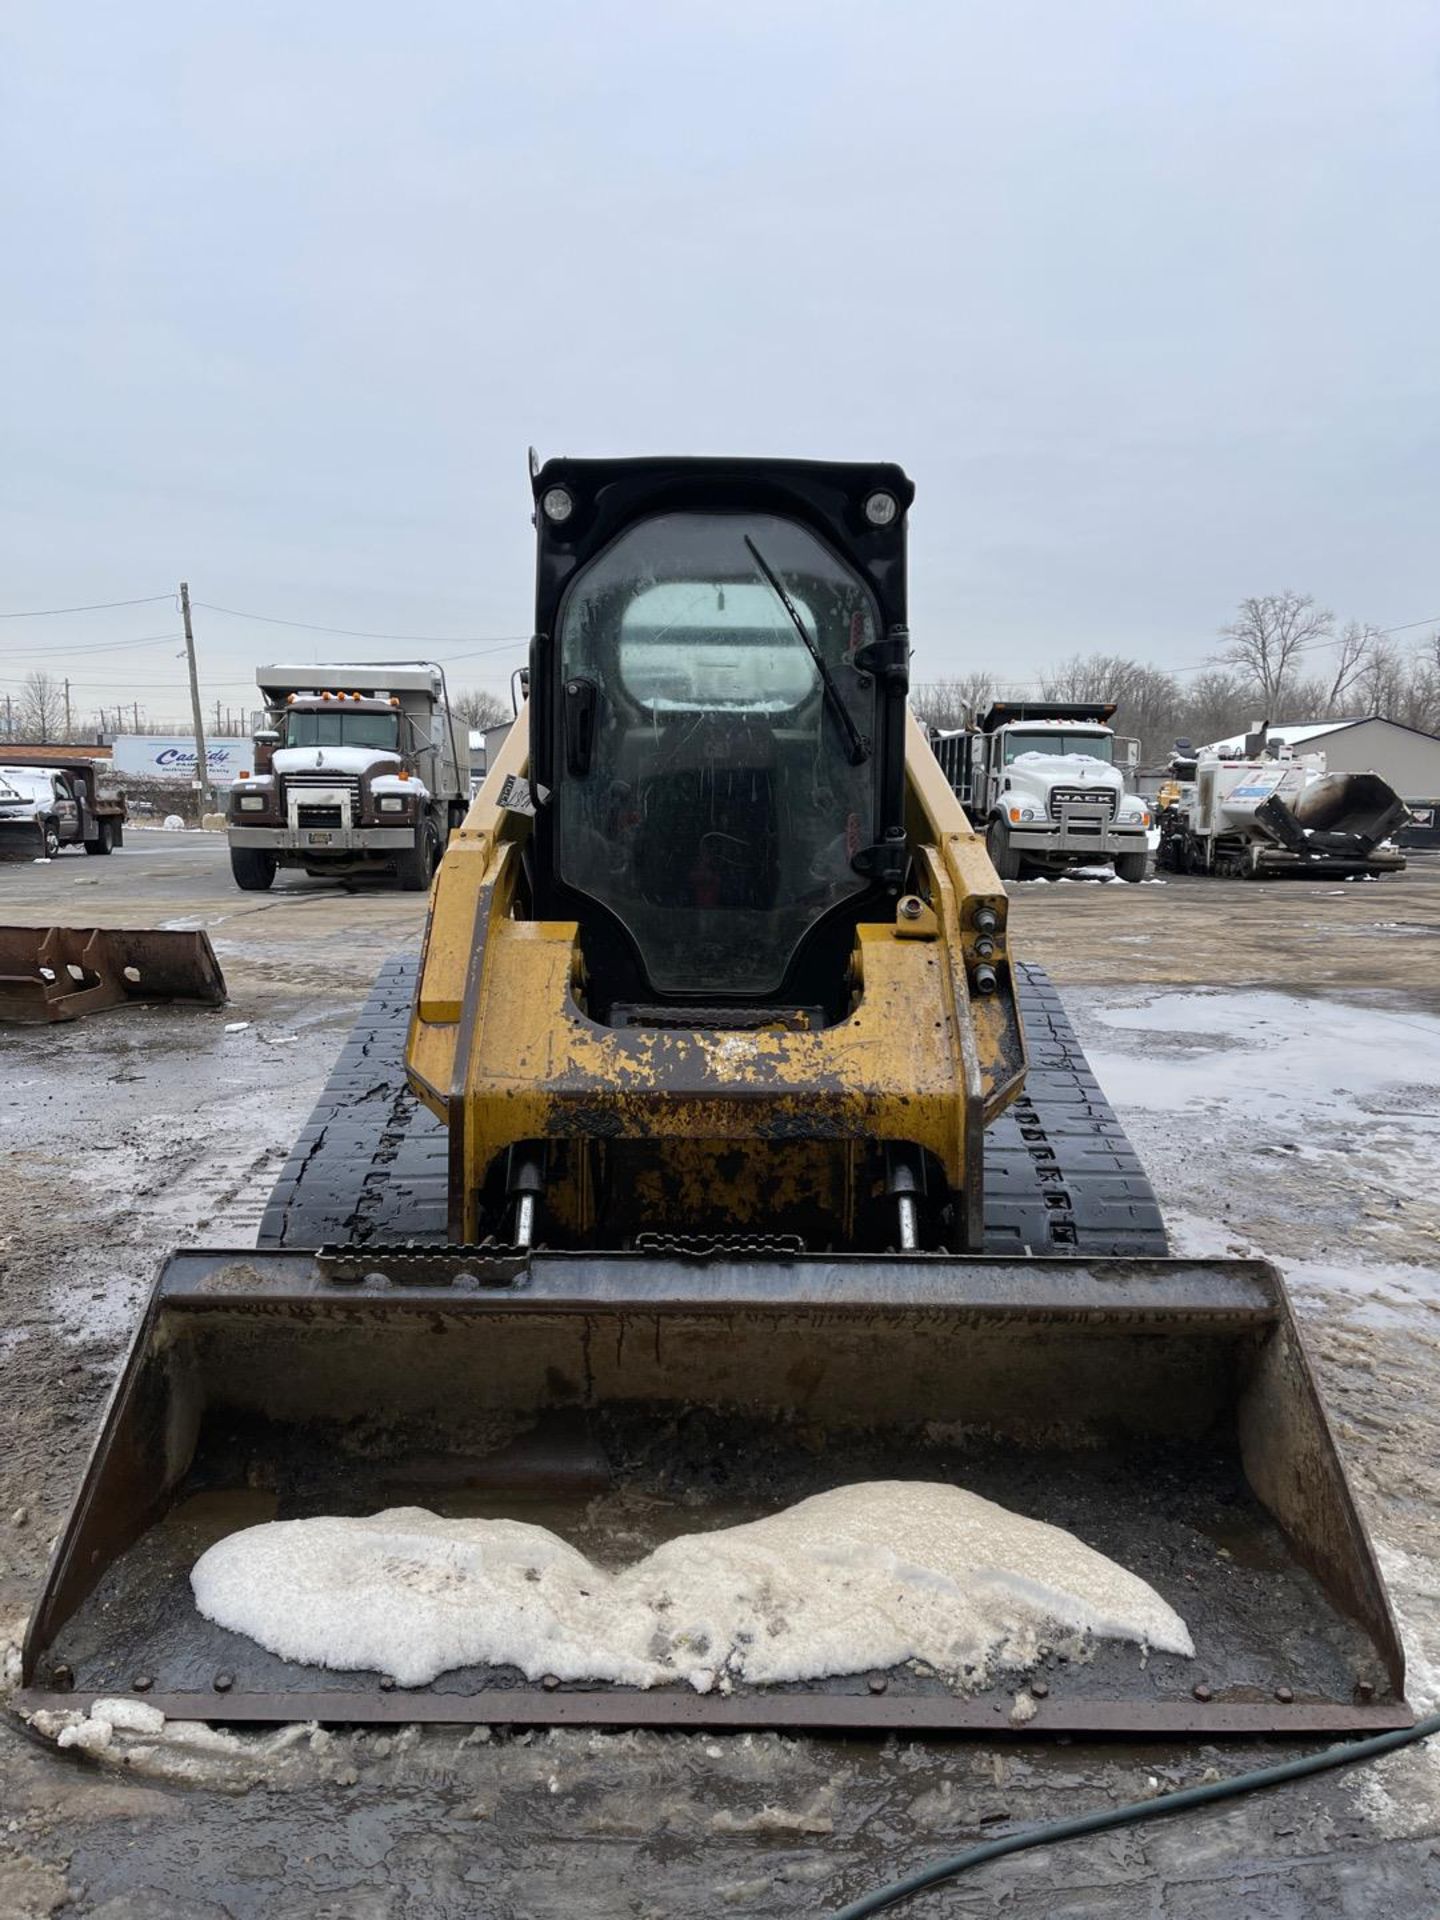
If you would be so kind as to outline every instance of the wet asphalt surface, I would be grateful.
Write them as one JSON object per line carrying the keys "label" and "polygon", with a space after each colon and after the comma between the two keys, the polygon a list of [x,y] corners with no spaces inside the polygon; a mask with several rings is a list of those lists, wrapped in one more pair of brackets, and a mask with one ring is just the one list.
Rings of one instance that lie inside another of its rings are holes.
{"label": "wet asphalt surface", "polygon": [[[94,1763],[34,1741],[12,1719],[0,1726],[0,1915],[325,1920],[548,1916],[824,1915],[876,1882],[1016,1824],[1083,1811],[1276,1759],[1295,1745],[811,1741],[772,1736],[423,1733],[250,1736]],[[1440,1207],[1429,1171],[1440,1147],[1440,858],[1418,858],[1405,876],[1372,884],[1261,887],[1190,880],[1136,888],[1079,881],[1012,888],[1015,944],[1049,968],[1157,1187],[1182,1251],[1262,1250],[1285,1265],[1339,1440],[1402,1619],[1417,1703],[1440,1687],[1440,1526],[1434,1499],[1440,1444]],[[231,988],[225,1009],[128,1008],[54,1031],[0,1030],[0,1635],[17,1636],[156,1262],[174,1244],[247,1245],[266,1193],[383,956],[419,944],[424,900],[288,878],[267,896],[234,891],[217,837],[141,833],[115,858],[0,867],[0,922],[209,926]],[[1415,1754],[1208,1813],[1007,1860],[904,1910],[1054,1920],[1268,1920],[1440,1913],[1440,1760]]]}

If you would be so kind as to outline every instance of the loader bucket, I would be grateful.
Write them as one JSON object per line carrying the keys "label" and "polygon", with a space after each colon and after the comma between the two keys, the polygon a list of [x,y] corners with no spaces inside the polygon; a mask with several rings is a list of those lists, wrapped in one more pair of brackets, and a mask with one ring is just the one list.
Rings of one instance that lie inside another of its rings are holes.
{"label": "loader bucket", "polygon": [[67,1020],[126,1002],[182,998],[219,1006],[226,998],[225,982],[207,934],[197,931],[11,927],[0,927],[0,1022],[35,1023]]}
{"label": "loader bucket", "polygon": [[1013,1688],[963,1694],[923,1669],[718,1691],[529,1682],[513,1668],[467,1668],[403,1689],[382,1673],[298,1666],[200,1616],[188,1580],[197,1556],[220,1536],[264,1518],[368,1513],[393,1505],[542,1522],[612,1565],[623,1512],[628,1560],[671,1535],[748,1520],[830,1487],[870,1478],[945,1479],[1070,1530],[1140,1574],[1183,1614],[1197,1645],[1194,1660],[1101,1641],[1091,1658],[1047,1665],[1025,1732],[1146,1736],[1340,1732],[1410,1725],[1397,1630],[1278,1276],[1264,1262],[760,1255],[691,1262],[658,1256],[367,1249],[357,1254],[180,1251],[160,1274],[28,1632],[19,1705],[27,1713],[137,1692],[170,1717],[237,1722],[457,1722],[1010,1733]]}

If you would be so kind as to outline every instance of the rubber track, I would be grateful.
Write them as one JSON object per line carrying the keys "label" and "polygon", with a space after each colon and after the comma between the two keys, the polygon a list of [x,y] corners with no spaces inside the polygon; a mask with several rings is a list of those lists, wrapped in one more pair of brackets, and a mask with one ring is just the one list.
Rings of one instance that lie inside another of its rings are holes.
{"label": "rubber track", "polygon": [[[447,1241],[447,1131],[406,1087],[403,1057],[418,961],[406,955],[387,962],[269,1199],[257,1241],[262,1248]],[[1025,1093],[988,1132],[986,1144],[986,1251],[1042,1256],[1160,1256],[1169,1251],[1158,1206],[1140,1163],[1084,1058],[1057,992],[1039,966],[1016,966],[1016,989],[1031,1053]]]}
{"label": "rubber track", "polygon": [[1059,995],[1042,968],[1021,961],[1014,966],[1016,993],[1030,1057],[1024,1092],[987,1132],[985,1160],[986,1251],[1043,1255],[1161,1257],[1169,1251],[1158,1203],[1141,1163],[1086,1060]]}
{"label": "rubber track", "polygon": [[448,1138],[446,1129],[407,1089],[404,1053],[419,959],[408,954],[385,962],[315,1108],[295,1144],[267,1204],[256,1243],[262,1247],[312,1247],[406,1240],[443,1243],[447,1237]]}

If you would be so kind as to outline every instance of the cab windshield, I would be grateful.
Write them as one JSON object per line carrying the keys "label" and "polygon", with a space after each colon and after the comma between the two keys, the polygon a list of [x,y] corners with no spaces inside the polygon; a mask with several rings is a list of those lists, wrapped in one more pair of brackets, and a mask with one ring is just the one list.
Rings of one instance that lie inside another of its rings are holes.
{"label": "cab windshield", "polygon": [[395,711],[384,712],[346,711],[343,707],[317,710],[290,710],[285,714],[284,745],[291,747],[333,747],[346,746],[397,751],[398,715]]}
{"label": "cab windshield", "polygon": [[0,781],[9,792],[0,792],[0,800],[7,800],[12,803],[17,799],[31,801],[49,799],[56,791],[54,777],[44,770],[19,767],[0,767]]}
{"label": "cab windshield", "polygon": [[1085,755],[1110,765],[1113,758],[1113,737],[1110,733],[1047,729],[1043,730],[1008,732],[1005,737],[1004,760],[1007,765],[1023,754],[1036,753],[1051,755]]}
{"label": "cab windshield", "polygon": [[[569,589],[561,614],[556,816],[558,867],[564,881],[607,906],[627,927],[657,993],[763,994],[778,989],[803,935],[825,912],[868,885],[851,861],[874,838],[873,690],[854,656],[877,637],[877,614],[866,584],[813,534],[793,521],[761,514],[674,514],[636,523],[581,573]],[[566,704],[586,704],[585,747],[578,752]]]}

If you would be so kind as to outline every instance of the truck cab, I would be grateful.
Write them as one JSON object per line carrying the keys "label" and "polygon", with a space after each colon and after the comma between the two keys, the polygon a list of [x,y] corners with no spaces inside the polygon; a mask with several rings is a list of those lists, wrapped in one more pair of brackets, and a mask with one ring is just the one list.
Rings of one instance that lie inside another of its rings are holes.
{"label": "truck cab", "polygon": [[935,752],[974,825],[986,833],[990,856],[1002,878],[1017,879],[1029,868],[1055,873],[1074,866],[1109,863],[1123,881],[1138,882],[1146,873],[1150,813],[1146,800],[1126,790],[1126,773],[1138,763],[1138,743],[1116,736],[1107,723],[1115,712],[1114,703],[995,703],[964,730],[936,738]]}

